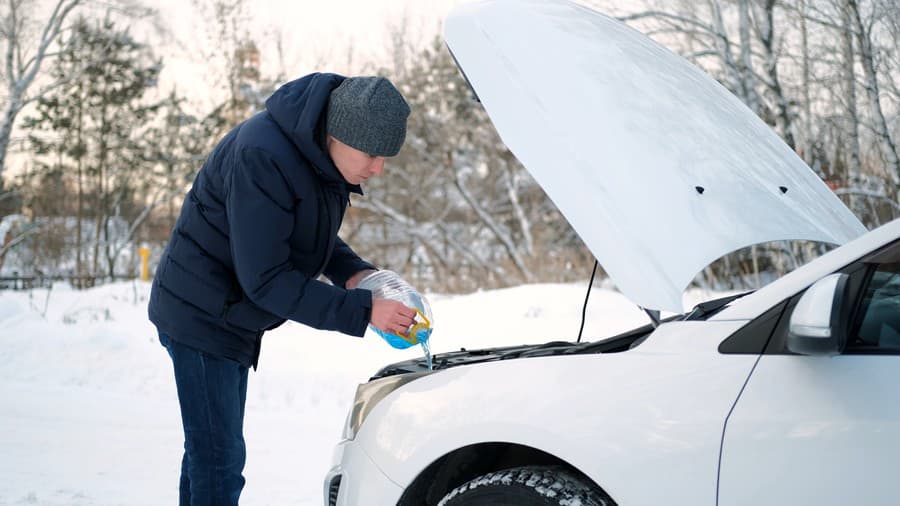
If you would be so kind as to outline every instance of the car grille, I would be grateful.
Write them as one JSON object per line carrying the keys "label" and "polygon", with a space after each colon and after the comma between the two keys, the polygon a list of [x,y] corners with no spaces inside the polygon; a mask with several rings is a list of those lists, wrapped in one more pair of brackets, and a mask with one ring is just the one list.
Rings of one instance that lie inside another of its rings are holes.
{"label": "car grille", "polygon": [[336,506],[340,488],[341,480],[341,476],[339,475],[333,478],[330,483],[328,493],[328,506]]}

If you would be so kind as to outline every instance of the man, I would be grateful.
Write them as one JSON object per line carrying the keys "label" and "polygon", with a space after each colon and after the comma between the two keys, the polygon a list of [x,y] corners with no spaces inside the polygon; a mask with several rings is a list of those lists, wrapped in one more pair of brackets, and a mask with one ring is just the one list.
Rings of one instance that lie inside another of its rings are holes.
{"label": "man", "polygon": [[[405,139],[409,106],[389,80],[377,77],[346,78],[323,73],[309,75],[280,87],[266,102],[266,110],[234,128],[214,149],[194,181],[154,278],[148,312],[173,362],[185,436],[180,487],[180,505],[236,505],[244,483],[245,446],[242,429],[249,366],[257,367],[262,334],[289,319],[314,327],[362,337],[369,323],[389,332],[405,332],[414,321],[414,311],[393,300],[373,299],[371,291],[354,288],[375,266],[359,258],[337,235],[351,192],[361,194],[360,183],[383,172],[385,158],[397,155]],[[323,273],[333,284],[317,280]]]}

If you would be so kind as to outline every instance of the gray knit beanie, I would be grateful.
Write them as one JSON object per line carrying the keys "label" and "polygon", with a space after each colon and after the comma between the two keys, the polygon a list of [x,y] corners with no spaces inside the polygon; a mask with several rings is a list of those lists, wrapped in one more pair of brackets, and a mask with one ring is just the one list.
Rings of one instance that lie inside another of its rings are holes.
{"label": "gray knit beanie", "polygon": [[353,77],[346,79],[331,92],[327,110],[326,132],[345,144],[371,155],[388,157],[397,155],[405,140],[407,120],[411,110],[400,93],[388,79],[381,77]]}

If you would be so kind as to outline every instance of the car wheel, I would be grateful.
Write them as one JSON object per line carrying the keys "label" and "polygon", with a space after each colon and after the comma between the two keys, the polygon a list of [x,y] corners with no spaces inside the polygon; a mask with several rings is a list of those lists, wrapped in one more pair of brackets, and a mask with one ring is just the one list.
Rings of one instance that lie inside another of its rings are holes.
{"label": "car wheel", "polygon": [[438,506],[543,506],[572,505],[577,504],[581,506],[612,506],[616,505],[605,493],[587,484],[584,479],[561,467],[544,467],[528,466],[492,472],[476,478],[452,490],[441,500]]}

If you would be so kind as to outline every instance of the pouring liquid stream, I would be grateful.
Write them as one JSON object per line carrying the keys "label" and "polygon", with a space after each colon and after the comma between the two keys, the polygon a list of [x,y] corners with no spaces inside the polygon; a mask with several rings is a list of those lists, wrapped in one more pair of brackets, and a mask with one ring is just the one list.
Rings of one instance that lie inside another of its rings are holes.
{"label": "pouring liquid stream", "polygon": [[420,342],[426,360],[426,364],[429,371],[433,371],[432,355],[431,353],[429,344],[427,340]]}

